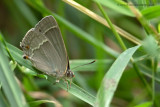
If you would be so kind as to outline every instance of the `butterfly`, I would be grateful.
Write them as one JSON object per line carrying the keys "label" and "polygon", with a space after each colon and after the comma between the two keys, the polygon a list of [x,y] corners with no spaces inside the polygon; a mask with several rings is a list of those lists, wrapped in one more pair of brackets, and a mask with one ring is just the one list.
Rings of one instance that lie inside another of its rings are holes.
{"label": "butterfly", "polygon": [[[58,83],[60,79],[62,79],[66,81],[68,80],[72,80],[73,76],[74,78],[74,73],[70,70],[69,59],[60,30],[58,25],[56,21],[53,16],[49,15],[51,16],[47,16],[42,19],[36,24],[34,28],[32,28],[27,32],[22,41],[21,43],[20,41],[20,46],[22,49],[24,53],[23,58],[25,59],[29,59],[34,67],[46,74],[52,76],[56,78],[56,83]],[[68,88],[68,81],[67,83],[67,90]]]}

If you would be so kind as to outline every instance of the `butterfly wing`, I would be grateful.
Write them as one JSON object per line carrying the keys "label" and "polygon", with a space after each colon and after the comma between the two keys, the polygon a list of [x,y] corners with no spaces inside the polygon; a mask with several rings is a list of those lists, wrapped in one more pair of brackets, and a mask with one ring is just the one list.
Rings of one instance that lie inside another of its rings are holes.
{"label": "butterfly wing", "polygon": [[[24,52],[29,58],[35,67],[40,70],[49,74],[56,75],[56,73],[63,75],[64,75],[69,63],[68,62],[68,58],[66,50],[58,25],[55,20],[52,16],[48,16],[44,18],[35,26],[35,27],[28,31],[21,43],[21,46]],[[27,48],[25,47],[29,47],[29,49]]]}
{"label": "butterfly wing", "polygon": [[37,31],[41,31],[41,32],[50,42],[55,48],[61,59],[61,70],[62,72],[66,71],[66,67],[69,66],[68,59],[67,51],[66,50],[62,36],[58,25],[56,21],[53,16],[47,16],[41,20],[35,27],[36,32]]}

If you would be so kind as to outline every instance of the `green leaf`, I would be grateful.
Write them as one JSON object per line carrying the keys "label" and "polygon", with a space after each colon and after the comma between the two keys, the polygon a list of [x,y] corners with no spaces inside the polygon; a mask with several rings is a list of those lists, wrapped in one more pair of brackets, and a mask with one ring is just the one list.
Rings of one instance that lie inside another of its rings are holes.
{"label": "green leaf", "polygon": [[144,49],[149,56],[155,57],[159,55],[158,47],[158,43],[156,41],[153,36],[148,36],[143,40],[142,45]]}
{"label": "green leaf", "polygon": [[33,101],[29,103],[31,106],[32,107],[36,107],[42,104],[47,103],[52,103],[56,105],[56,107],[61,107],[63,105],[60,105],[54,101],[46,100],[40,100],[36,101]]}
{"label": "green leaf", "polygon": [[160,16],[160,6],[158,5],[156,6],[152,6],[145,9],[141,11],[141,12],[145,18],[150,19],[156,18]]}
{"label": "green leaf", "polygon": [[8,105],[4,95],[3,95],[0,87],[0,107],[9,107],[9,105]]}
{"label": "green leaf", "polygon": [[152,102],[147,102],[140,104],[133,107],[151,107],[152,106]]}
{"label": "green leaf", "polygon": [[116,11],[117,12],[118,12],[125,15],[133,17],[134,15],[130,10],[127,3],[122,1],[123,0],[106,0],[108,1],[104,0],[95,0],[93,1],[98,2],[103,5]]}
{"label": "green leaf", "polygon": [[10,61],[9,64],[11,68],[12,71],[14,71],[15,67],[16,69],[17,63],[17,62]]}
{"label": "green leaf", "polygon": [[126,51],[121,54],[120,55],[113,64],[109,70],[105,75],[103,79],[102,83],[98,91],[97,97],[96,98],[96,102],[95,106],[98,107],[110,107],[110,104],[112,100],[112,98],[114,94],[114,92],[115,92],[121,77],[123,73],[123,72],[135,51],[139,48],[139,46],[135,46],[135,47],[127,49]]}
{"label": "green leaf", "polygon": [[14,76],[13,71],[11,71],[9,64],[9,62],[7,58],[4,54],[2,47],[2,43],[0,41],[0,80],[2,83],[2,88],[9,102],[11,107],[27,107],[28,105],[26,103],[25,99],[21,90],[16,81]]}

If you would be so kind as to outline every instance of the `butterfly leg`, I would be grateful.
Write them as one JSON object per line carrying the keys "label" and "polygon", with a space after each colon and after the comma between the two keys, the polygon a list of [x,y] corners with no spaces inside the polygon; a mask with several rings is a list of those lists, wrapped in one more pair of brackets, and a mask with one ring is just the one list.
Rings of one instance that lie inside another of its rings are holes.
{"label": "butterfly leg", "polygon": [[68,86],[68,82],[67,79],[63,80],[67,83],[67,92],[69,88],[70,90],[71,87],[72,79],[70,79],[70,84]]}
{"label": "butterfly leg", "polygon": [[[59,83],[60,78],[56,77],[56,79],[55,83],[52,84],[56,85],[54,84]],[[54,75],[58,75],[58,71],[56,69],[56,74]]]}
{"label": "butterfly leg", "polygon": [[69,88],[68,86],[68,82],[65,78],[64,81],[66,82],[67,86],[67,92]]}
{"label": "butterfly leg", "polygon": [[70,87],[68,88],[71,88],[72,80],[71,78],[70,80]]}

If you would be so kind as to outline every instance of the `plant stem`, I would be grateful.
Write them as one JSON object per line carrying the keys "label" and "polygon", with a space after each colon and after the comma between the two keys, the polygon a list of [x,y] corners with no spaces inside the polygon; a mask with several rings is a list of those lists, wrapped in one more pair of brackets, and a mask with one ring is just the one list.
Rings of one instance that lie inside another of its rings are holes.
{"label": "plant stem", "polygon": [[126,50],[127,49],[123,41],[117,32],[109,18],[107,14],[108,13],[105,13],[101,5],[97,2],[96,2],[98,6],[104,17],[107,21],[110,27],[117,39],[119,43],[123,50]]}
{"label": "plant stem", "polygon": [[133,67],[135,70],[137,74],[143,83],[145,87],[146,87],[149,94],[152,95],[152,93],[151,89],[149,85],[142,74],[141,73],[136,63],[132,62],[133,66]]}
{"label": "plant stem", "polygon": [[158,106],[158,105],[155,95],[155,73],[157,72],[158,62],[157,58],[153,58],[152,61],[152,98],[153,106]]}

